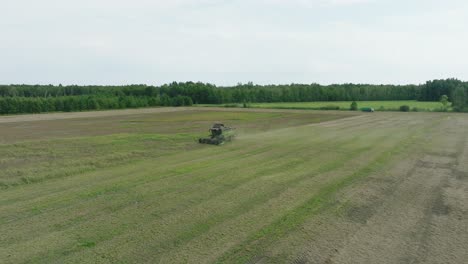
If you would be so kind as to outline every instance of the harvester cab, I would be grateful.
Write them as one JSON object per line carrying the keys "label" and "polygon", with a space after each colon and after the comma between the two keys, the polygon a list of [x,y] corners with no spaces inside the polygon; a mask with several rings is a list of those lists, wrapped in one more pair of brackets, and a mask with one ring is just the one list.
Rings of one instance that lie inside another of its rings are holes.
{"label": "harvester cab", "polygon": [[234,129],[229,127],[226,127],[224,124],[220,123],[216,123],[209,129],[210,135],[208,138],[200,138],[198,143],[205,144],[220,145],[227,141],[231,141],[234,137],[235,136]]}

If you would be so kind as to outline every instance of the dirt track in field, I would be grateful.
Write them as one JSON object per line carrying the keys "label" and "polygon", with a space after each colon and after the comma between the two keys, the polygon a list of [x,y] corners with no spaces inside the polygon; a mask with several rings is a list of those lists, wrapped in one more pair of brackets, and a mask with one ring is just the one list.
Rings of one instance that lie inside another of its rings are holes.
{"label": "dirt track in field", "polygon": [[[295,256],[287,259],[293,263],[466,263],[468,256],[468,118],[460,115],[446,116],[433,131],[426,136],[426,142],[417,150],[391,166],[388,171],[372,175],[369,180],[352,186],[341,193],[336,203],[339,217],[334,213],[325,213],[312,220],[299,232],[290,235],[284,240],[298,246],[291,250],[296,252]],[[357,117],[317,124],[313,126],[335,127],[339,129],[351,125],[366,126],[370,124],[386,123],[401,119],[393,117],[382,122],[383,116],[365,118]],[[288,246],[281,243],[270,250],[271,257],[281,255]],[[267,263],[274,258],[264,257],[258,263]]]}
{"label": "dirt track in field", "polygon": [[[1,116],[0,117],[0,124],[5,123],[27,122],[55,120],[72,119],[100,118],[111,117],[117,117],[137,115],[165,113],[185,111],[214,111],[221,112],[219,111],[229,112],[233,111],[242,112],[276,112],[278,113],[285,112],[285,110],[275,109],[253,109],[235,108],[203,107],[165,107],[163,108],[149,108],[135,109],[113,110],[100,111],[78,112],[74,112],[68,113],[64,112],[58,113],[32,114]],[[338,113],[341,115],[347,115],[352,116],[356,113],[339,111],[312,111],[319,114],[320,112],[327,113]],[[311,110],[286,110],[287,112],[296,113],[311,113]]]}
{"label": "dirt track in field", "polygon": [[[241,135],[238,141],[220,148],[201,147],[195,146],[179,154],[140,162],[138,166],[114,166],[87,173],[80,173],[40,183],[5,189],[0,204],[0,232],[7,235],[0,239],[0,259],[7,256],[11,263],[45,262],[68,263],[111,263],[117,260],[133,263],[316,263],[466,263],[468,254],[468,115],[440,113],[367,113],[211,108],[158,108],[149,109],[0,117],[6,142],[47,139],[85,134],[91,136],[118,132],[170,133],[178,126],[189,127],[206,112],[315,113],[348,117],[312,124],[306,122],[315,116],[287,116],[243,121],[244,131],[249,131],[249,121],[262,128],[255,133]],[[152,115],[164,112],[179,123],[169,123]],[[150,124],[141,131],[122,126],[136,121],[139,127]],[[293,118],[298,118],[290,125],[269,127],[268,123],[284,123]],[[77,247],[77,236],[83,241],[91,243],[89,248]],[[40,128],[40,134],[22,132],[25,127]],[[211,122],[206,120],[191,128],[197,131]],[[112,189],[107,193],[109,187],[117,185],[125,189]],[[86,131],[87,126],[99,131]],[[315,203],[315,196],[321,203]]]}
{"label": "dirt track in field", "polygon": [[[327,260],[332,263],[462,263],[468,260],[468,172],[463,166],[468,163],[468,148],[467,139],[468,123],[466,118],[459,115],[443,121],[430,137],[428,144],[423,152],[411,157],[409,162],[405,160],[391,169],[384,177],[380,176],[382,181],[391,181],[386,190],[376,197],[371,197],[361,205],[350,211],[352,216],[357,217],[362,225],[348,236],[343,246]],[[384,185],[364,186],[353,195],[366,194],[375,190],[380,190]],[[380,175],[375,175],[376,181]]]}
{"label": "dirt track in field", "polygon": [[5,116],[0,116],[0,123],[28,122],[35,121],[60,120],[66,119],[89,118],[109,117],[142,114],[162,113],[169,112],[182,111],[187,109],[182,107],[180,108],[154,108],[132,109],[119,110],[99,111],[80,112],[62,113],[36,114],[15,115]]}

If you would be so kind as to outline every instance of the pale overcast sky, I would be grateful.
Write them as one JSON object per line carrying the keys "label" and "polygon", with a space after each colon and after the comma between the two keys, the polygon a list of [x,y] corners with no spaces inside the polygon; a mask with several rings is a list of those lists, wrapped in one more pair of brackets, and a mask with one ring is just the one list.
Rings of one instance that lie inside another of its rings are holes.
{"label": "pale overcast sky", "polygon": [[132,83],[159,84],[175,81],[200,81],[223,85],[252,81],[259,84],[280,83],[392,83],[396,84],[421,83],[429,79],[455,77],[468,81],[468,1],[462,0],[205,0],[0,0],[0,83],[57,84],[127,84]]}

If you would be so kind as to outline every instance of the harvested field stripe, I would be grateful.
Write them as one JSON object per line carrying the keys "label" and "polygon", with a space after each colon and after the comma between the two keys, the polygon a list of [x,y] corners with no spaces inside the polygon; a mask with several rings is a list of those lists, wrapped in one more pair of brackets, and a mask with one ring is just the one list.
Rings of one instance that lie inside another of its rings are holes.
{"label": "harvested field stripe", "polygon": [[[341,165],[343,161],[337,160],[334,161],[333,164],[324,165],[320,170],[321,173],[324,173],[333,169],[335,169],[337,165]],[[173,245],[173,243],[165,242],[155,248],[165,247],[163,246],[167,245]],[[284,183],[280,186],[287,186],[287,188],[291,188],[293,186],[291,181],[291,183]],[[193,227],[192,229],[188,228],[189,231],[187,231],[191,236],[190,240],[191,238],[192,240],[192,236],[195,237],[193,233]],[[349,153],[349,152],[344,154],[349,155],[349,159],[353,158],[355,153]],[[206,227],[205,225],[206,221],[211,221],[208,219],[201,222],[202,226]],[[378,142],[381,141],[379,138],[374,139]],[[360,149],[362,150],[356,150],[357,152],[361,152],[365,149]],[[206,232],[210,229],[205,229]],[[295,173],[292,170],[291,173]],[[229,220],[229,217],[225,218]],[[216,217],[212,215],[211,217]],[[197,225],[195,225],[196,229]],[[180,244],[176,244],[179,245],[180,247]],[[367,149],[369,148],[364,148]]]}
{"label": "harvested field stripe", "polygon": [[[157,251],[162,251],[159,253],[163,253],[167,249],[183,245],[192,239],[208,231],[213,227],[222,223],[226,220],[241,214],[246,213],[255,208],[259,204],[261,204],[278,195],[285,189],[300,183],[304,179],[309,179],[332,170],[339,164],[341,164],[352,158],[351,155],[320,166],[316,172],[309,173],[297,178],[293,178],[281,184],[276,186],[265,193],[260,193],[253,198],[240,203],[234,208],[222,214],[216,215],[211,215],[208,219],[204,219],[190,226],[184,227],[184,230],[181,235],[169,241],[162,241],[160,245],[154,249]],[[363,151],[358,149],[356,153]]]}
{"label": "harvested field stripe", "polygon": [[[246,263],[254,257],[261,257],[261,253],[263,249],[289,232],[295,229],[312,216],[332,202],[334,194],[343,188],[358,180],[367,176],[381,168],[387,164],[393,156],[408,147],[414,142],[416,134],[422,132],[414,132],[390,150],[386,151],[377,157],[370,163],[357,171],[326,186],[320,190],[318,194],[315,195],[300,206],[295,208],[284,215],[273,223],[263,228],[256,233],[252,235],[245,241],[241,244],[235,247],[226,253],[215,262],[219,263]],[[430,129],[432,125],[425,128]]]}
{"label": "harvested field stripe", "polygon": [[[333,169],[338,165],[340,164],[340,160],[336,160],[332,163],[334,164],[325,165],[325,167],[322,167],[321,171],[322,173]],[[351,137],[353,138],[347,140],[344,142],[337,141],[333,144],[345,146],[347,144],[342,144],[346,142],[348,144],[351,142],[349,141],[354,141],[355,137]],[[354,157],[354,153],[346,152],[348,153],[342,153],[347,155],[348,159]],[[361,152],[364,150],[369,149],[367,146],[366,148],[360,149],[355,149],[356,153]],[[374,139],[378,142],[380,141],[379,138]],[[115,235],[116,233],[114,232],[110,232]],[[380,140],[382,138],[381,136]],[[288,186],[287,183],[286,186]]]}

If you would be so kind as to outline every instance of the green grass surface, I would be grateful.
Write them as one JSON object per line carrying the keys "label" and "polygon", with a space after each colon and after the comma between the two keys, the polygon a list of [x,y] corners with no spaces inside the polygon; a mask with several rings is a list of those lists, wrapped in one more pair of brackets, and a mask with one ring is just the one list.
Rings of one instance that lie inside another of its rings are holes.
{"label": "green grass surface", "polygon": [[[371,107],[378,111],[399,111],[400,106],[404,105],[408,105],[413,112],[415,110],[420,111],[440,111],[442,104],[439,102],[431,102],[409,101],[357,101],[358,108]],[[342,110],[350,110],[351,101],[340,101],[338,102],[296,102],[274,103],[250,103],[248,107],[259,108],[284,109],[308,109],[319,110],[325,107],[338,106]],[[201,106],[213,106],[242,107],[242,104],[235,104],[229,105],[198,105]]]}
{"label": "green grass surface", "polygon": [[[0,179],[3,186],[0,190],[0,260],[6,263],[244,263],[265,255],[271,247],[292,232],[296,231],[319,212],[333,208],[334,196],[349,186],[383,170],[390,164],[402,158],[401,153],[411,151],[430,135],[430,128],[436,126],[445,116],[388,115],[379,117],[368,115],[360,119],[344,119],[340,114],[227,112],[203,111],[187,111],[174,114],[156,114],[141,116],[130,116],[112,119],[115,129],[104,135],[102,120],[91,119],[28,124],[38,131],[54,125],[55,130],[62,126],[67,136],[51,138],[45,133],[43,137],[14,140],[0,144],[1,153],[11,153],[0,158]],[[236,140],[221,147],[196,144],[196,138],[205,134],[210,122],[221,121],[238,128],[239,134]],[[81,136],[80,121],[90,129],[85,136]],[[71,130],[67,122],[77,122],[75,130]],[[176,128],[185,127],[185,134]],[[140,125],[128,128],[129,123]],[[333,121],[324,125],[320,121]]]}

